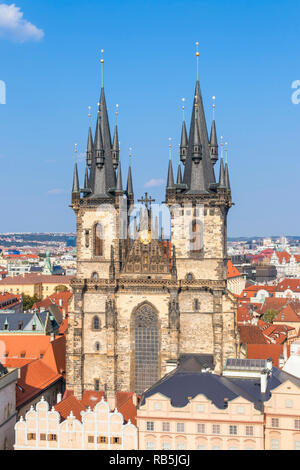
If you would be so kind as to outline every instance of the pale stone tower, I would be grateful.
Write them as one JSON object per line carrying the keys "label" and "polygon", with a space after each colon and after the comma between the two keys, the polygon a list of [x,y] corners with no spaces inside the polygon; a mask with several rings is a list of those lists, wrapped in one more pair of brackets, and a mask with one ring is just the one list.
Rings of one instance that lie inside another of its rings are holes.
{"label": "pale stone tower", "polygon": [[77,165],[75,165],[72,198],[72,207],[77,217],[77,276],[72,282],[74,297],[69,319],[67,342],[67,388],[80,398],[83,390],[130,391],[142,392],[168,372],[168,364],[176,362],[181,354],[213,354],[216,372],[221,372],[226,357],[237,357],[236,303],[227,290],[226,271],[227,255],[227,213],[232,204],[228,168],[221,159],[219,184],[215,181],[214,166],[218,159],[218,146],[215,122],[213,122],[210,141],[208,137],[200,87],[197,81],[189,138],[183,121],[181,148],[181,160],[185,167],[183,178],[180,164],[176,184],[174,181],[172,163],[170,159],[166,192],[166,204],[170,209],[171,238],[158,237],[159,223],[152,213],[151,198],[143,198],[144,210],[140,208],[128,230],[129,214],[134,208],[134,200],[131,164],[129,168],[126,192],[123,189],[117,125],[112,144],[104,90],[102,85],[95,136],[93,140],[91,125],[88,132],[87,163],[84,188],[80,190]]}

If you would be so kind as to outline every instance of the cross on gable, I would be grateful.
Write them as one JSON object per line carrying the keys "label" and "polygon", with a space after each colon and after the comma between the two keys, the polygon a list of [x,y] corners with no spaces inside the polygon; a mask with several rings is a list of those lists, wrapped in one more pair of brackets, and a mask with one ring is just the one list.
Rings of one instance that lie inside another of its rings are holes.
{"label": "cross on gable", "polygon": [[140,200],[137,201],[143,204],[145,204],[145,205],[148,210],[148,205],[150,202],[150,206],[151,208],[151,203],[153,203],[157,200],[153,199],[151,198],[153,197],[148,198],[148,194],[146,191],[145,195],[145,199],[143,196]]}

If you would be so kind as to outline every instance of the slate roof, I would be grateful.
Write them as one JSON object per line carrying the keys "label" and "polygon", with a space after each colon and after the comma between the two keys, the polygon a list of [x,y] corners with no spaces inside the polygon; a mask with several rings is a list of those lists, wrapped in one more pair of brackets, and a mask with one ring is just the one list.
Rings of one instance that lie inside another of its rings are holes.
{"label": "slate roof", "polygon": [[216,374],[187,370],[183,367],[179,367],[164,377],[152,387],[143,394],[141,401],[141,407],[145,402],[145,400],[155,394],[159,393],[169,398],[172,406],[180,408],[184,407],[188,404],[191,397],[194,398],[201,394],[205,396],[219,409],[225,409],[227,406],[227,401],[231,401],[240,396],[241,396],[253,403],[256,409],[262,410],[263,402],[269,400],[271,396],[271,391],[285,381],[290,380],[300,388],[300,380],[293,376],[274,367],[271,374],[268,379],[267,389],[265,394],[261,394],[260,384],[260,380],[251,378],[235,378],[220,376]]}

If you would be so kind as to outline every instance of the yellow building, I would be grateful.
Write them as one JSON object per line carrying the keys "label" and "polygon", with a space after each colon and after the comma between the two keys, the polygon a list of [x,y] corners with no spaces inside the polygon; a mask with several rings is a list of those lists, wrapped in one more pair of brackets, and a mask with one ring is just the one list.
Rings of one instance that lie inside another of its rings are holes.
{"label": "yellow building", "polygon": [[22,275],[13,277],[6,277],[0,281],[0,292],[6,291],[11,293],[27,295],[33,297],[36,295],[39,299],[43,299],[56,292],[59,287],[63,286],[67,289],[70,289],[70,284],[71,276],[40,275],[34,274],[26,274]]}

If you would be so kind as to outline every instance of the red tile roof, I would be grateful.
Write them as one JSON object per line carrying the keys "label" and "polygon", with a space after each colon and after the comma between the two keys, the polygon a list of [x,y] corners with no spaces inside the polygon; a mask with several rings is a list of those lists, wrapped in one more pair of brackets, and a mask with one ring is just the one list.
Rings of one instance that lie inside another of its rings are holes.
{"label": "red tile roof", "polygon": [[70,300],[73,296],[72,292],[66,291],[62,291],[64,292],[55,293],[49,296],[43,300],[34,304],[32,308],[32,312],[34,310],[47,309],[53,304],[57,305],[63,315],[68,313],[68,308]]}
{"label": "red tile roof", "polygon": [[[283,354],[283,344],[249,344],[247,347],[247,359],[267,359],[271,357],[275,367],[279,367],[279,359],[281,354]],[[291,347],[287,346],[288,350],[288,357],[290,353],[290,348]]]}
{"label": "red tile roof", "polygon": [[277,316],[274,318],[273,323],[278,322],[300,322],[300,315],[298,315],[298,314],[300,310],[299,305],[300,307],[300,303],[299,302],[297,307],[293,302],[289,303],[288,303],[283,307],[281,309]]}
{"label": "red tile roof", "polygon": [[288,263],[290,259],[291,255],[287,252],[277,252],[279,251],[275,252],[276,255],[280,264],[284,263],[283,262],[284,259],[286,263]]}
{"label": "red tile roof", "polygon": [[300,295],[300,279],[285,279],[279,283],[277,289],[278,292],[284,292],[289,289],[290,290],[294,292],[298,292]]}
{"label": "red tile roof", "polygon": [[44,283],[49,284],[53,283],[56,284],[69,285],[71,280],[74,276],[64,276],[52,275],[32,274],[28,274],[11,277],[7,277],[1,280],[0,281],[0,290],[1,286],[21,284],[21,285],[36,284]]}
{"label": "red tile roof", "polygon": [[267,297],[262,305],[260,312],[261,313],[263,314],[269,310],[275,310],[280,311],[281,308],[287,303],[287,299],[286,298],[268,297],[268,299]]}
{"label": "red tile roof", "polygon": [[239,271],[233,264],[233,263],[229,260],[227,264],[227,277],[228,279],[236,277],[241,277],[242,275]]}
{"label": "red tile roof", "polygon": [[239,325],[240,339],[241,344],[266,344],[267,342],[266,338],[264,337],[263,333],[259,327],[254,325]]}
{"label": "red tile roof", "polygon": [[61,415],[62,420],[63,420],[67,419],[71,412],[72,412],[75,417],[80,421],[81,421],[81,413],[82,411],[86,411],[86,407],[78,400],[77,400],[73,394],[70,394],[70,395],[63,399],[61,402],[54,406],[55,410]]}
{"label": "red tile roof", "polygon": [[[18,335],[0,335],[0,343],[3,342],[5,346],[5,350],[4,353],[8,354],[8,357],[0,357],[0,361],[7,367],[16,367],[12,364],[19,364],[23,365],[33,361],[40,358],[42,353],[44,355],[50,344],[50,336],[42,335],[27,335],[22,334]],[[25,358],[21,358],[21,354],[25,352],[26,354]]]}

